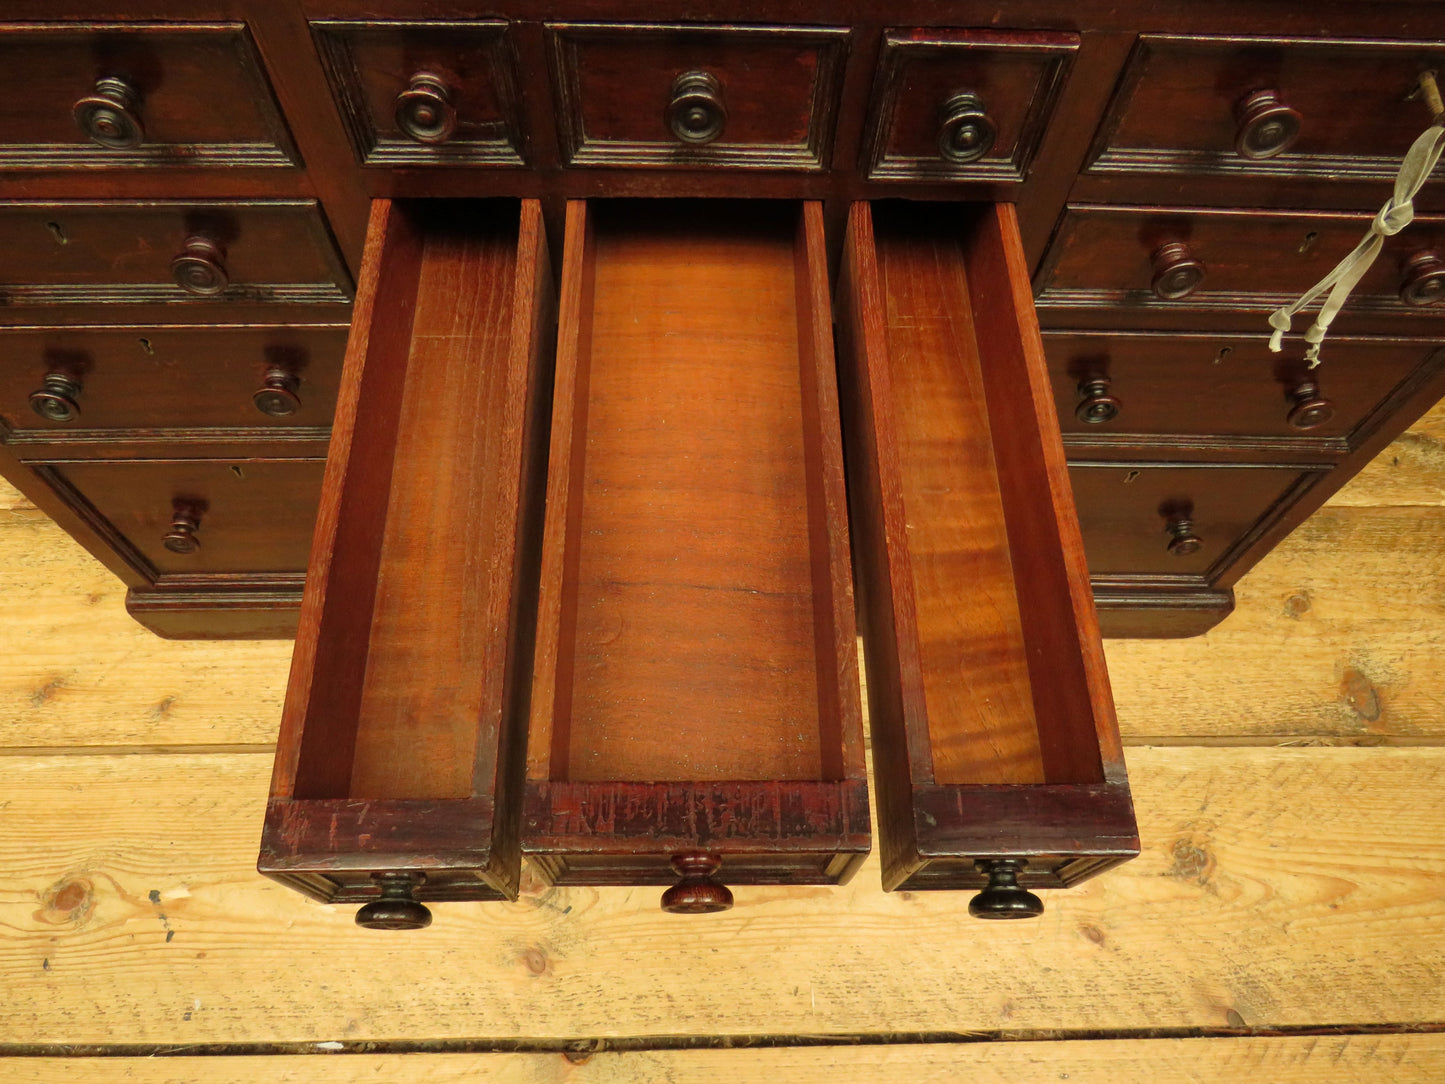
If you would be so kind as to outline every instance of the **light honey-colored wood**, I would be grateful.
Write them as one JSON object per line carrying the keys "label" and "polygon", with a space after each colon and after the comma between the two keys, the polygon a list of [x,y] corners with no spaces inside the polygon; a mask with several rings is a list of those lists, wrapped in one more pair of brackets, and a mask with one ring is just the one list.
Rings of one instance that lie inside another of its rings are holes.
{"label": "light honey-colored wood", "polygon": [[[1439,409],[1240,583],[1238,612],[1206,637],[1174,642],[1113,641],[1107,645],[1145,847],[1142,858],[1074,891],[1052,894],[1043,920],[1001,928],[966,921],[959,895],[883,895],[874,861],[845,889],[739,889],[736,910],[696,925],[625,889],[551,889],[529,882],[518,905],[439,905],[431,932],[385,937],[355,929],[347,912],[318,906],[252,872],[290,643],[167,643],[125,617],[119,584],[12,490],[0,489],[0,773],[0,1044],[159,1043],[687,1036],[1080,1031],[1437,1025],[1445,1019],[1445,835],[1444,664],[1437,646],[1445,636],[1445,509],[1417,497],[1439,483],[1427,461],[1396,455],[1445,417]],[[391,1079],[542,1081],[668,1080],[946,1080],[1195,1081],[1433,1081],[1445,1076],[1445,1042],[1439,1034],[1270,1037],[599,1053],[577,1064],[556,1053],[355,1058],[6,1059],[3,1080],[245,1081]],[[198,748],[184,754],[76,755],[63,749]],[[1330,743],[1416,743],[1414,749],[1326,748]]]}
{"label": "light honey-colored wood", "polygon": [[1437,1080],[1445,1075],[1445,1035],[1408,1035],[1284,1037],[835,1046],[702,1050],[605,1051],[585,1056],[551,1053],[385,1055],[0,1059],[0,1072],[10,1084],[109,1084],[114,1081],[144,1084],[352,1084],[358,1081],[426,1080],[430,1084],[621,1084],[627,1082],[698,1084],[812,1084],[827,1078],[874,1084],[1028,1084],[1045,1080],[1082,1084],[1238,1084],[1241,1080],[1278,1084],[1402,1084]]}
{"label": "light honey-colored wood", "polygon": [[657,913],[648,890],[547,887],[526,878],[517,904],[439,904],[430,931],[388,936],[355,928],[349,908],[329,908],[261,878],[252,869],[269,771],[265,754],[0,757],[0,869],[6,870],[0,904],[0,987],[7,991],[0,1042],[219,1043],[399,1038],[475,1039],[948,1032],[1412,1024],[1445,1019],[1445,802],[1445,749],[1133,749],[1128,759],[1145,851],[1139,859],[1069,892],[1054,893],[1041,920],[997,925],[967,920],[961,894],[881,892],[876,855],[845,888],[738,886],[734,910],[705,920]]}

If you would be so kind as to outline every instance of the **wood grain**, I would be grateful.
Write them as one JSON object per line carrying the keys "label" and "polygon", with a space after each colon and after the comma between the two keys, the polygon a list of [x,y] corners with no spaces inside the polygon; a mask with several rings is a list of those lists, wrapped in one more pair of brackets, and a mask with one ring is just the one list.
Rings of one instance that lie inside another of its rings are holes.
{"label": "wood grain", "polygon": [[952,231],[919,237],[916,221],[876,214],[879,270],[887,305],[888,359],[892,375],[892,402],[882,406],[897,427],[900,476],[917,611],[917,637],[935,779],[944,783],[1037,783],[1045,781],[1024,640],[981,370],[980,350],[963,262]]}
{"label": "wood grain", "polygon": [[356,750],[349,794],[358,797],[461,798],[473,794],[479,732],[489,735],[505,665],[506,643],[494,643],[510,600],[497,597],[511,583],[508,520],[514,525],[517,481],[505,481],[507,439],[520,440],[504,423],[520,417],[522,406],[508,407],[509,322],[504,318],[512,302],[517,242],[516,213],[501,212],[493,223],[475,219],[466,228],[429,235],[417,288],[417,309],[408,357],[386,359],[407,369],[385,518],[368,529],[383,534],[365,677],[356,723]]}
{"label": "wood grain", "polygon": [[1004,927],[963,920],[961,898],[949,893],[881,893],[876,858],[845,888],[739,887],[734,910],[705,920],[658,915],[647,892],[618,888],[548,888],[526,879],[517,904],[439,904],[430,932],[388,938],[355,928],[349,915],[262,880],[252,869],[269,765],[265,754],[0,757],[0,869],[7,870],[0,894],[0,984],[8,991],[3,1040],[16,1043],[314,1041],[333,1039],[823,1034],[928,1031],[1401,1024],[1444,1019],[1445,879],[1445,751],[1430,749],[1192,749],[1134,749],[1128,759],[1146,853],[1110,874],[1055,896],[1041,920]]}
{"label": "wood grain", "polygon": [[590,1055],[554,1053],[415,1054],[324,1056],[0,1059],[0,1070],[12,1084],[72,1084],[77,1078],[96,1084],[118,1081],[153,1084],[347,1084],[359,1080],[424,1079],[435,1084],[494,1081],[506,1084],[612,1084],[625,1081],[687,1082],[691,1084],[811,1084],[830,1075],[876,1084],[952,1084],[963,1075],[979,1084],[1016,1084],[1020,1081],[1066,1079],[1072,1084],[1108,1084],[1146,1080],[1154,1084],[1233,1084],[1242,1079],[1268,1080],[1272,1084],[1375,1084],[1384,1076],[1393,1084],[1427,1084],[1445,1075],[1445,1035],[1332,1035],[1289,1037],[923,1044],[703,1050],[604,1051]]}

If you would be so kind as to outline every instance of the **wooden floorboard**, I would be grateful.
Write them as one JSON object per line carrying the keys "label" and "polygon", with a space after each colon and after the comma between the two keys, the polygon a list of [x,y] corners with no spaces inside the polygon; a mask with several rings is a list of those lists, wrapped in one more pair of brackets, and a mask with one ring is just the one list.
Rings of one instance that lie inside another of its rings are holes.
{"label": "wooden floorboard", "polygon": [[327,908],[259,877],[253,869],[270,758],[256,754],[0,757],[1,986],[6,992],[0,1043],[182,1043],[676,1036],[792,1036],[942,1032],[1406,1025],[1445,1019],[1445,750],[1328,748],[1134,749],[1128,757],[1146,853],[1139,859],[1073,890],[1051,894],[1042,920],[998,925],[968,920],[963,893],[882,893],[876,855],[844,889],[738,887],[733,911],[704,919],[660,914],[657,889],[548,889],[530,881],[517,904],[437,904],[434,927],[418,934],[383,934],[354,927],[349,908]]}
{"label": "wooden floorboard", "polygon": [[359,1081],[423,1080],[431,1084],[621,1084],[626,1081],[663,1084],[814,1084],[829,1078],[859,1084],[1027,1084],[1038,1081],[1066,1081],[1070,1084],[1237,1084],[1246,1080],[1279,1084],[1421,1084],[1445,1079],[1445,1036],[1436,1035],[1335,1036],[845,1046],[728,1050],[677,1050],[597,1053],[584,1057],[559,1053],[120,1058],[0,1058],[0,1075],[11,1084],[109,1084],[114,1081],[141,1084],[352,1084]]}
{"label": "wooden floorboard", "polygon": [[[1445,545],[1445,409],[1437,409],[1240,583],[1238,612],[1208,636],[1173,642],[1112,641],[1107,646],[1146,852],[1140,859],[1070,892],[1051,894],[1041,921],[1000,926],[967,920],[965,894],[882,894],[875,858],[844,889],[739,889],[735,911],[706,919],[658,914],[655,889],[547,889],[529,880],[517,905],[438,904],[432,930],[391,936],[355,929],[348,909],[327,909],[259,877],[253,868],[290,643],[171,643],[154,638],[125,616],[121,585],[12,490],[0,492],[0,974],[0,1052],[59,1052],[72,1043],[125,1052],[211,1048],[232,1053],[208,1058],[4,1058],[0,1081],[333,1081],[367,1079],[551,1081],[1058,1081],[1432,1081],[1445,1079],[1445,1045],[1437,1031],[1445,1020]],[[388,1044],[412,1051],[442,1041],[477,1050],[513,1042],[524,1052],[239,1057],[269,1044]],[[720,1042],[816,1043],[819,1037],[866,1037],[870,1043],[757,1049],[671,1049]],[[642,1047],[568,1058],[550,1047],[598,1040]],[[905,1035],[954,1040],[876,1045]],[[1267,1035],[1273,1029],[1355,1033]]]}

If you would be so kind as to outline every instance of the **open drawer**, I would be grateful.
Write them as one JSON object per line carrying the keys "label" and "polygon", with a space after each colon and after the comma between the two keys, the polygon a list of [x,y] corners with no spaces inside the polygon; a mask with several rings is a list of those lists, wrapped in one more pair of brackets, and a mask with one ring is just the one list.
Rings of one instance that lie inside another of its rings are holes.
{"label": "open drawer", "polygon": [[865,652],[885,889],[985,888],[969,907],[979,917],[1024,917],[1042,910],[1029,888],[1066,886],[1138,854],[1138,839],[1087,571],[1015,216],[1011,205],[951,207],[859,203],[852,208],[837,296],[842,403],[849,460],[849,496]]}
{"label": "open drawer", "polygon": [[842,883],[857,869],[870,844],[843,473],[821,208],[818,203],[618,201],[568,204],[537,643],[529,729],[523,849],[538,873],[562,884],[671,884],[663,908],[683,912],[721,910],[732,902],[724,883]]}
{"label": "open drawer", "polygon": [[336,415],[267,812],[259,870],[323,901],[368,901],[357,922],[383,928],[412,928],[430,922],[421,900],[514,898],[519,880],[518,814],[530,668],[555,308],[539,204],[535,201],[378,201],[373,202],[362,279]]}

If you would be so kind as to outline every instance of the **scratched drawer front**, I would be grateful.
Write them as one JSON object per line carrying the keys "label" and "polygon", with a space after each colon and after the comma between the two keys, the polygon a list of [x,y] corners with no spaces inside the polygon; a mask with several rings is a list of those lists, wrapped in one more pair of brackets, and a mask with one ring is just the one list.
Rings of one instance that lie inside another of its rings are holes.
{"label": "scratched drawer front", "polygon": [[[1233,211],[1072,205],[1034,284],[1041,317],[1054,326],[1068,321],[1072,313],[1107,315],[1109,307],[1124,307],[1142,313],[1206,315],[1236,319],[1243,328],[1265,327],[1262,318],[1275,308],[1293,301],[1333,269],[1367,234],[1372,215],[1339,212]],[[1394,330],[1401,322],[1445,319],[1445,216],[1421,216],[1405,231],[1385,239],[1381,254],[1361,280],[1333,326],[1342,331],[1370,323]],[[1185,261],[1196,265],[1196,286],[1180,296],[1169,297],[1186,281],[1169,277]],[[1302,333],[1312,317],[1302,314],[1295,319],[1295,330]],[[1415,303],[1406,303],[1402,295],[1413,290]]]}
{"label": "scratched drawer front", "polygon": [[[849,31],[841,28],[725,27],[646,25],[552,24],[547,27],[556,91],[559,135],[564,159],[570,166],[626,166],[700,168],[716,166],[816,170],[827,165]],[[691,108],[696,121],[689,139],[677,134]],[[687,88],[679,88],[679,77],[691,74],[699,79]]]}
{"label": "scratched drawer front", "polygon": [[211,428],[241,429],[322,428],[330,425],[348,329],[345,325],[306,327],[205,326],[0,329],[0,423],[8,440],[44,433],[47,439],[96,435],[96,431]]}
{"label": "scratched drawer front", "polygon": [[[70,462],[40,466],[39,471],[86,516],[116,549],[149,575],[204,575],[222,573],[298,573],[305,572],[325,462],[319,459],[272,461]],[[179,554],[166,546],[166,536],[177,534],[177,518],[188,517],[196,526],[186,533],[196,543],[193,552]]]}
{"label": "scratched drawer front", "polygon": [[524,140],[514,56],[505,21],[464,22],[314,22],[312,28],[339,109],[360,162],[370,166],[523,166]]}
{"label": "scratched drawer front", "polygon": [[137,23],[72,25],[30,24],[0,26],[0,169],[198,167],[286,167],[298,164],[250,35],[242,24],[174,25]]}
{"label": "scratched drawer front", "polygon": [[[1073,464],[1069,468],[1090,574],[1208,575],[1222,563],[1227,563],[1252,534],[1303,491],[1316,472],[1293,468],[1160,464]],[[1198,539],[1197,547],[1186,539]]]}
{"label": "scratched drawer front", "polygon": [[1122,434],[1184,434],[1230,436],[1350,438],[1385,405],[1385,400],[1413,373],[1445,363],[1445,350],[1435,343],[1418,340],[1345,338],[1329,340],[1325,362],[1311,371],[1296,339],[1283,354],[1271,354],[1264,331],[1250,335],[1189,333],[1183,334],[1060,331],[1045,333],[1044,342],[1062,430],[1086,438]]}
{"label": "scratched drawer front", "polygon": [[1022,183],[1041,140],[1079,40],[1074,34],[964,30],[892,30],[885,38],[865,135],[864,160],[869,180],[915,181],[982,180]]}
{"label": "scratched drawer front", "polygon": [[[19,202],[0,204],[0,306],[94,303],[280,302],[341,304],[349,300],[351,285],[313,200],[267,201],[51,203]],[[178,282],[187,267],[201,273],[199,285],[212,293],[183,288]]]}
{"label": "scratched drawer front", "polygon": [[1416,90],[1419,70],[1445,68],[1445,42],[1409,42],[1310,40],[1287,42],[1266,39],[1152,36],[1141,37],[1104,121],[1087,170],[1093,173],[1156,173],[1289,179],[1392,181],[1406,151],[1429,121],[1424,106],[1406,99]]}

